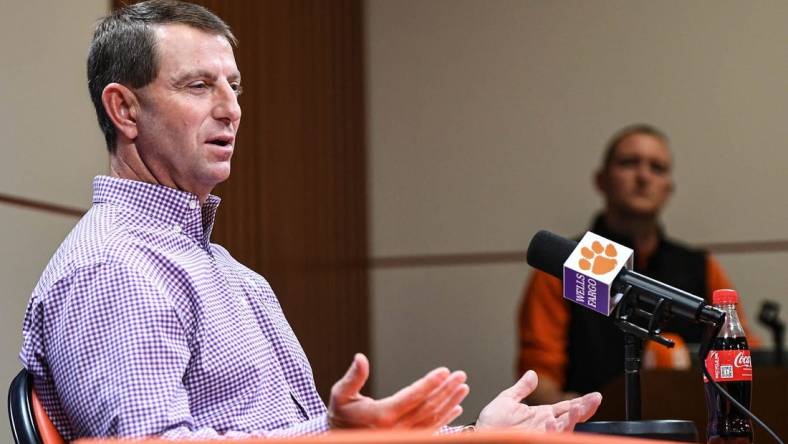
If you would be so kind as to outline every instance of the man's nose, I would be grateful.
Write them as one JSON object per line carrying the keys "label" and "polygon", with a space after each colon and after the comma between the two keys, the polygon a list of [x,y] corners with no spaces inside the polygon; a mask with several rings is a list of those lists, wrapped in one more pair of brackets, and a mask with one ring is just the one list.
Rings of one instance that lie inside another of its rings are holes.
{"label": "man's nose", "polygon": [[236,91],[228,84],[220,88],[216,104],[214,108],[214,118],[222,120],[226,120],[231,123],[240,120],[242,114]]}
{"label": "man's nose", "polygon": [[650,179],[652,175],[652,171],[648,162],[639,162],[637,170],[637,176],[639,180],[645,181]]}

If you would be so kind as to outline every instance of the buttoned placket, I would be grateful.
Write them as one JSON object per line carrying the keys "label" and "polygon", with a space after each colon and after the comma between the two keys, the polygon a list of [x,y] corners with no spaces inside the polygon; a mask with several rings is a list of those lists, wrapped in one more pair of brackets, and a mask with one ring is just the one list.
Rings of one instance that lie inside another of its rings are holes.
{"label": "buttoned placket", "polygon": [[[203,216],[203,207],[199,202],[196,196],[192,196],[189,200],[187,205],[191,212],[197,212],[197,217],[200,222],[201,232],[199,238],[197,242],[206,253],[208,254],[212,261],[215,260],[213,253],[211,250],[210,245],[209,239],[206,238],[205,231]],[[189,217],[196,217],[190,214]]]}

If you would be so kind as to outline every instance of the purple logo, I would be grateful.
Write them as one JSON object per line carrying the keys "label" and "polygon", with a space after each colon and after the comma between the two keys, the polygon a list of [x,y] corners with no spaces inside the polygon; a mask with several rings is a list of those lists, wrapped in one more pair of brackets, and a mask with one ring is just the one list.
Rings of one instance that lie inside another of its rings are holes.
{"label": "purple logo", "polygon": [[564,277],[563,281],[564,293],[564,298],[571,300],[578,304],[605,315],[609,315],[609,306],[610,302],[608,285],[603,282],[596,280],[594,277],[577,272],[567,267],[564,267]]}

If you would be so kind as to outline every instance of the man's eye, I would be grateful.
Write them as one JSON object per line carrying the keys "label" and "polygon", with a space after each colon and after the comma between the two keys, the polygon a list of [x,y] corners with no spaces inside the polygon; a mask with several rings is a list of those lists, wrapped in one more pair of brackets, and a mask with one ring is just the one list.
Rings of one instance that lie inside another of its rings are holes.
{"label": "man's eye", "polygon": [[618,160],[616,163],[620,166],[625,167],[633,167],[638,165],[639,163],[639,159],[635,158],[623,158]]}
{"label": "man's eye", "polygon": [[231,87],[235,93],[236,96],[240,96],[243,92],[243,89],[241,85],[239,84],[232,84]]}
{"label": "man's eye", "polygon": [[668,166],[661,164],[656,163],[652,163],[651,166],[652,171],[657,174],[666,174],[668,171]]}
{"label": "man's eye", "polygon": [[209,86],[204,82],[196,82],[189,85],[189,88],[195,90],[200,90],[205,89]]}

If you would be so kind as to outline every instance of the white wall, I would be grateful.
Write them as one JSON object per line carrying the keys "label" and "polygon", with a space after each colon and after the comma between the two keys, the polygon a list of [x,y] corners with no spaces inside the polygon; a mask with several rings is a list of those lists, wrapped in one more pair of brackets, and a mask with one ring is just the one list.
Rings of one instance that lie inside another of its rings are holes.
{"label": "white wall", "polygon": [[[108,11],[108,0],[82,0],[78,2],[26,1],[1,0],[0,8],[0,53],[3,61],[0,70],[0,135],[0,193],[30,199],[85,209],[90,206],[92,176],[106,172],[107,155],[86,87],[85,64],[93,23]],[[31,292],[50,257],[77,219],[0,203],[0,278],[4,291],[0,308],[0,383],[4,396],[12,378],[21,367],[18,357],[24,311]],[[0,410],[0,437],[5,441],[11,440],[5,401]]]}
{"label": "white wall", "polygon": [[[670,235],[695,243],[787,239],[788,208],[784,190],[788,181],[788,125],[784,124],[788,103],[788,59],[786,54],[788,3],[780,1],[583,1],[369,0],[367,4],[367,69],[370,166],[371,248],[372,257],[431,254],[493,252],[524,249],[531,236],[541,227],[569,236],[583,231],[601,202],[591,187],[591,173],[600,160],[603,145],[614,130],[636,121],[656,124],[670,135],[675,153],[677,192],[664,217]],[[386,395],[439,363],[468,370],[472,385],[463,420],[471,420],[486,400],[513,381],[516,309],[528,270],[525,264],[494,265],[376,269],[372,274],[373,362],[376,394]],[[765,297],[778,300],[788,310],[788,281],[776,264],[784,264],[788,253],[720,255],[752,315]]]}

